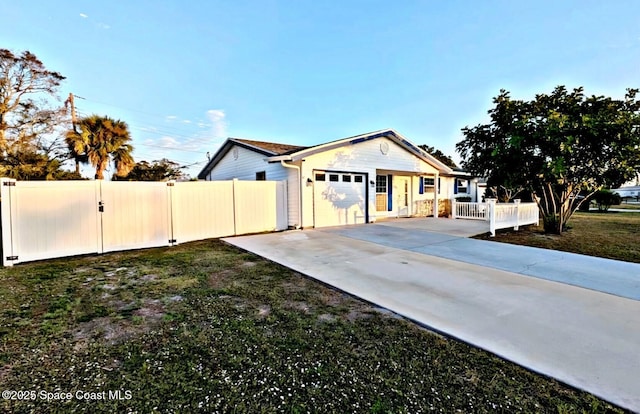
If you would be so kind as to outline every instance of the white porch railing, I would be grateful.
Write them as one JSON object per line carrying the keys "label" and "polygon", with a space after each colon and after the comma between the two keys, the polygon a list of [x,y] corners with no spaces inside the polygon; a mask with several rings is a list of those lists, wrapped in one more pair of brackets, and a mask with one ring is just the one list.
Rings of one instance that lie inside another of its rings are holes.
{"label": "white porch railing", "polygon": [[483,220],[487,220],[488,215],[487,215],[489,208],[487,203],[462,202],[458,202],[454,199],[452,202],[452,217],[455,218],[470,219]]}
{"label": "white porch railing", "polygon": [[496,203],[496,199],[489,199],[486,203],[458,202],[454,199],[452,202],[452,218],[484,220],[489,221],[491,236],[494,238],[496,229],[500,229],[512,227],[517,231],[520,225],[539,224],[539,209],[536,203],[521,203],[519,199],[514,200],[514,203]]}

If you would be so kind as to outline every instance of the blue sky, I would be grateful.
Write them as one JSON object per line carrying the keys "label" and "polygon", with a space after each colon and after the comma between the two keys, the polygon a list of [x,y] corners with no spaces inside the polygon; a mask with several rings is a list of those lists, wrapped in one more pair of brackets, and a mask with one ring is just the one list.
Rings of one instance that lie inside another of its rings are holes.
{"label": "blue sky", "polygon": [[207,150],[213,154],[227,136],[309,145],[385,128],[393,128],[417,144],[430,144],[458,158],[453,149],[462,138],[461,128],[484,122],[492,99],[502,87],[518,98],[529,98],[562,83],[570,88],[584,85],[586,93],[622,97],[627,87],[640,87],[640,1],[446,1],[308,0],[160,1],[1,1],[0,47],[34,52],[48,67],[68,77],[60,90],[62,97],[71,92],[86,99],[75,100],[79,113],[107,115],[127,121],[131,128],[137,161],[166,157],[184,165],[198,162],[188,170],[194,177],[206,161]]}

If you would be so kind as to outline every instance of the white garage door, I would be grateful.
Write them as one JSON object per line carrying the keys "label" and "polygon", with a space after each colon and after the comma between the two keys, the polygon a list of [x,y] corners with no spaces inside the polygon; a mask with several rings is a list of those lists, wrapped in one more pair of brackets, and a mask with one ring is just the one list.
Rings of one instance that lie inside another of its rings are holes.
{"label": "white garage door", "polygon": [[316,227],[357,224],[366,222],[366,174],[350,173],[342,173],[323,171],[314,171],[314,223]]}

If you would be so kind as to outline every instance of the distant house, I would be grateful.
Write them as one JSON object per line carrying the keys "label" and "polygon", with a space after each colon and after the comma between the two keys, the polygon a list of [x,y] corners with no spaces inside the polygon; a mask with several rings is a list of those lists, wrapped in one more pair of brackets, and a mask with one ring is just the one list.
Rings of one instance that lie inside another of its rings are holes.
{"label": "distant house", "polygon": [[461,196],[467,196],[477,201],[477,182],[465,172],[447,166],[392,129],[387,129],[307,147],[235,138],[228,138],[199,174],[197,178],[205,180],[286,180],[289,226],[297,228],[304,227],[318,227],[373,222],[382,218],[418,216],[449,214],[446,200]]}

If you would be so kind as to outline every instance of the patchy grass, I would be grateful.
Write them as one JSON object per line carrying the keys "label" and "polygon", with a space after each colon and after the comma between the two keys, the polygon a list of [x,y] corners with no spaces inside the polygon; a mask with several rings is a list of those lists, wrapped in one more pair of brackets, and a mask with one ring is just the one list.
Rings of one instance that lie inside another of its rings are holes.
{"label": "patchy grass", "polygon": [[[608,412],[620,410],[603,401],[457,341],[441,337],[385,311],[331,289],[280,266],[213,240],[173,247],[29,264],[0,270],[0,382],[4,390],[36,391],[36,399],[0,401],[0,411],[17,413],[96,412],[283,412],[292,413],[315,412],[466,412]],[[65,401],[44,401],[40,393],[72,392],[74,397]],[[109,392],[121,391],[120,399],[109,399]]]}
{"label": "patchy grass", "polygon": [[568,223],[570,229],[561,235],[544,234],[542,227],[529,226],[516,231],[509,229],[501,230],[496,233],[496,237],[492,238],[487,235],[477,236],[476,238],[563,251],[633,262],[640,263],[640,213],[618,213],[576,212]]}
{"label": "patchy grass", "polygon": [[611,206],[610,208],[615,209],[634,210],[640,210],[640,203],[629,203],[623,202],[622,204],[618,205]]}

